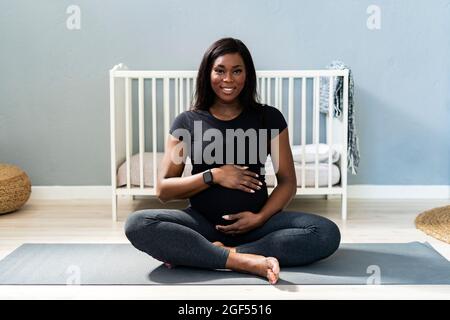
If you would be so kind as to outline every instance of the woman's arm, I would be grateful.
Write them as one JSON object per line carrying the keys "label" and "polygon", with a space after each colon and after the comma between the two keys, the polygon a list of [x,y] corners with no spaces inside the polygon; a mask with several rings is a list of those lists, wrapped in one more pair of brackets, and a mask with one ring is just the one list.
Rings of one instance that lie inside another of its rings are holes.
{"label": "woman's arm", "polygon": [[[158,182],[156,192],[158,198],[162,203],[172,200],[181,199],[185,199],[208,188],[210,186],[204,182],[202,172],[197,174],[185,177],[181,177],[184,170],[186,158],[185,148],[181,148],[183,142],[170,135],[169,135],[164,156],[162,161],[160,173],[158,177]],[[218,168],[211,169],[213,176],[213,180],[215,183],[218,176]],[[175,156],[181,161],[174,162]],[[179,153],[176,155],[177,150],[179,147]]]}
{"label": "woman's arm", "polygon": [[266,203],[260,211],[259,213],[263,218],[265,222],[267,220],[273,215],[279,211],[285,209],[285,208],[296,194],[297,186],[296,176],[294,166],[292,153],[289,142],[288,128],[286,128],[276,137],[271,142],[271,150],[279,150],[279,153],[274,152],[271,156],[272,161],[276,175],[277,181],[277,185],[271,193]]}

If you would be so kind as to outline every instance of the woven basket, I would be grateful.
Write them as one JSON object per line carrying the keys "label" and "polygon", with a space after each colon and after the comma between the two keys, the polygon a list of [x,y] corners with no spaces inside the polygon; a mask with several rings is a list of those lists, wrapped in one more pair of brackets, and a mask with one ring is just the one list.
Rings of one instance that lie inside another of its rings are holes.
{"label": "woven basket", "polygon": [[0,214],[12,212],[22,207],[28,200],[31,194],[31,183],[27,174],[17,166],[6,164],[0,164]]}
{"label": "woven basket", "polygon": [[424,232],[429,235],[435,238],[450,244],[450,205],[448,206],[440,207],[429,210],[424,212],[420,214],[416,217],[415,222],[416,227]]}

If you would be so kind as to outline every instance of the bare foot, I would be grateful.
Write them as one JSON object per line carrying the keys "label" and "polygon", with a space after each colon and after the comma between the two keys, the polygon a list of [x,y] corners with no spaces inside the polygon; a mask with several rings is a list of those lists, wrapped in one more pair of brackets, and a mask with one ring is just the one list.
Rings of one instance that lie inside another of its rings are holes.
{"label": "bare foot", "polygon": [[226,264],[226,268],[237,271],[245,272],[258,275],[267,278],[270,284],[274,284],[278,281],[280,270],[279,263],[277,259],[273,257],[266,257],[258,255],[250,254],[234,253],[230,253]]}
{"label": "bare foot", "polygon": [[226,246],[222,243],[218,241],[211,243],[216,246],[223,247],[229,250],[231,251],[229,252],[236,252],[236,251],[235,247],[230,247]]}

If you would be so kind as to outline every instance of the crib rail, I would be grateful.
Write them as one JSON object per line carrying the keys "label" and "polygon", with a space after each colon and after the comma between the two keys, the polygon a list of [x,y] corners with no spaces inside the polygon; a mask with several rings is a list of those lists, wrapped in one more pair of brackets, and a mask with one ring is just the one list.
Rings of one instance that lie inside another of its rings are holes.
{"label": "crib rail", "polygon": [[[257,71],[257,89],[260,102],[274,106],[284,113],[288,123],[290,145],[302,145],[301,181],[296,195],[329,195],[336,194],[342,196],[342,218],[346,220],[347,204],[347,149],[348,107],[348,70],[280,70],[278,71]],[[155,195],[158,181],[158,161],[157,156],[159,140],[164,145],[168,137],[171,118],[190,108],[196,84],[197,71],[145,71],[128,70],[122,63],[110,70],[111,157],[112,201],[113,220],[117,221],[117,197],[121,195]],[[328,111],[325,117],[326,143],[329,147],[327,163],[328,169],[327,186],[319,186],[319,175],[320,109],[319,105],[321,82],[328,78]],[[152,135],[151,148],[153,155],[152,163],[153,167],[152,187],[144,186],[144,154],[146,146],[145,96],[147,92],[152,94],[148,101],[151,108],[152,121],[150,126]],[[309,125],[307,120],[308,102],[312,103],[312,132],[309,139],[315,146],[314,177],[314,187],[306,187],[306,160],[307,129]],[[138,127],[137,136],[139,155],[139,186],[132,186],[131,181],[131,158],[133,150],[133,117],[136,112],[133,107],[137,107],[137,121]],[[336,119],[333,114],[334,83],[338,77],[343,77],[344,91],[342,116]],[[338,149],[340,156],[340,184],[332,185],[332,149]],[[118,188],[116,182],[118,165],[126,161],[126,186]],[[162,126],[163,132],[162,140],[158,138],[158,129]],[[296,121],[295,110],[301,114],[301,121]],[[158,110],[163,116],[163,123],[158,122]],[[276,186],[276,178],[273,187],[268,189],[270,193]],[[311,84],[308,89],[308,80]],[[150,85],[145,85],[146,80]]]}

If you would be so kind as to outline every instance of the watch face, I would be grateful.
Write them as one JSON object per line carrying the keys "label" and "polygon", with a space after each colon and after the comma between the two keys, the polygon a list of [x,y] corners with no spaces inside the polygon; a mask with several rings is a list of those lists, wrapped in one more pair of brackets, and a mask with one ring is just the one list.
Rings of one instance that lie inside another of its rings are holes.
{"label": "watch face", "polygon": [[204,177],[205,183],[210,184],[212,183],[213,179],[212,180],[212,175],[211,171],[207,171],[204,173]]}

